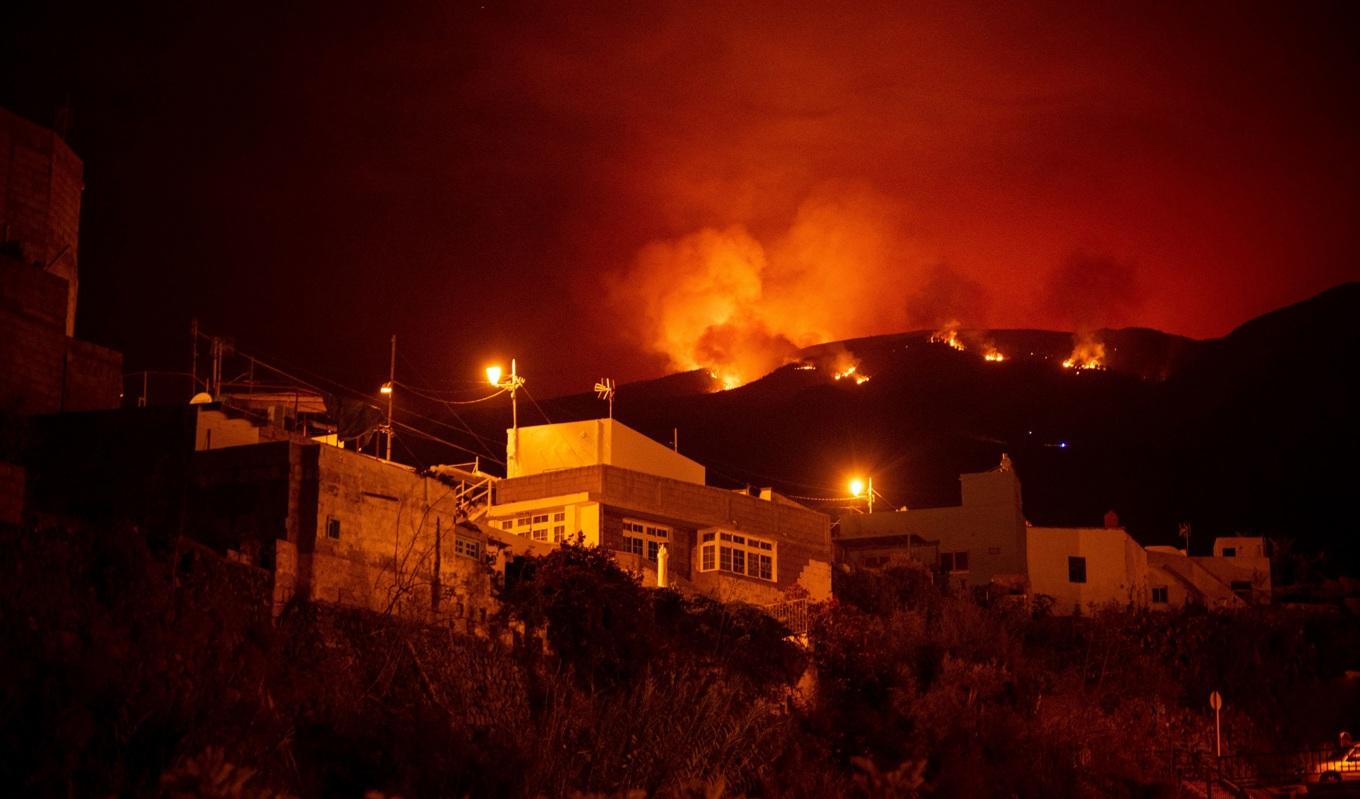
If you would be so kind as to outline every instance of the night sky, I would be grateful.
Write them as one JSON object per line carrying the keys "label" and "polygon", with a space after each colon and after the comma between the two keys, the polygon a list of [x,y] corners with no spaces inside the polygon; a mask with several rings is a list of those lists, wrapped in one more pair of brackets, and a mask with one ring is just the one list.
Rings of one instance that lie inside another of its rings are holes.
{"label": "night sky", "polygon": [[422,386],[477,379],[488,360],[514,355],[539,396],[587,390],[600,375],[635,380],[756,350],[939,325],[1058,328],[1143,325],[1200,338],[1221,335],[1246,319],[1357,277],[1357,31],[1345,4],[990,4],[936,11],[897,4],[657,3],[544,6],[493,3],[328,3],[6,4],[0,15],[0,104],[47,126],[69,105],[70,142],[86,163],[78,335],[126,352],[127,368],[186,368],[190,317],[248,349],[370,389],[385,379],[388,335],[400,338],[399,377]]}

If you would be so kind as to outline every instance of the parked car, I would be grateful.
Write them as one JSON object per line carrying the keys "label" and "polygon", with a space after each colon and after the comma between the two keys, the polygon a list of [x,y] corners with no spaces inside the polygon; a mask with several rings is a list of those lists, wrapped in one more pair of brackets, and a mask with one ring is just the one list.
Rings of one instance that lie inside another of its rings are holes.
{"label": "parked car", "polygon": [[1307,776],[1307,782],[1322,782],[1360,781],[1360,744],[1350,744],[1338,748],[1313,764]]}

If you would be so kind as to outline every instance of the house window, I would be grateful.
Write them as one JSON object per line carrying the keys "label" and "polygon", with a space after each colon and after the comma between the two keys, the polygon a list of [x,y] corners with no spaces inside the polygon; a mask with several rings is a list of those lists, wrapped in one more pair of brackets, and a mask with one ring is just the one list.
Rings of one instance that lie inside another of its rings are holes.
{"label": "house window", "polygon": [[504,519],[499,522],[501,529],[536,541],[560,543],[565,535],[565,511],[531,511]]}
{"label": "house window", "polygon": [[1068,560],[1069,583],[1087,583],[1086,561],[1086,557],[1070,556]]}
{"label": "house window", "polygon": [[1155,604],[1168,604],[1169,600],[1167,587],[1153,587],[1151,590],[1151,601]]}
{"label": "house window", "polygon": [[481,547],[478,541],[459,536],[455,538],[455,554],[459,556],[475,559],[479,558]]}
{"label": "house window", "polygon": [[940,562],[942,571],[949,573],[960,573],[969,571],[968,551],[961,551],[959,552],[946,552],[940,554]]}
{"label": "house window", "polygon": [[1251,581],[1230,581],[1230,587],[1233,593],[1242,599],[1250,601],[1252,597],[1252,590],[1253,586]]}
{"label": "house window", "polygon": [[328,538],[336,540],[340,539],[341,523],[339,519],[332,517],[328,517],[326,523],[326,534]]}
{"label": "house window", "polygon": [[1224,547],[1222,551],[1222,557],[1236,557],[1236,547]]}
{"label": "house window", "polygon": [[669,541],[673,532],[670,528],[634,520],[624,519],[622,525],[623,529],[624,551],[637,554],[644,555],[649,561],[657,561],[660,547]]}
{"label": "house window", "polygon": [[769,581],[776,581],[776,550],[773,542],[741,534],[721,531],[704,533],[701,538],[700,571],[725,571]]}

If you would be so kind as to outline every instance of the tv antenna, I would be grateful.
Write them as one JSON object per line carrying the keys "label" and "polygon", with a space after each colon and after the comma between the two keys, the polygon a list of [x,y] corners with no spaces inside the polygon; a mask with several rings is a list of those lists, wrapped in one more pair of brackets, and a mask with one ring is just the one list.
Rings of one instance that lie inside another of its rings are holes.
{"label": "tv antenna", "polygon": [[613,415],[613,403],[616,390],[616,385],[614,380],[610,378],[602,378],[595,384],[594,389],[599,399],[608,401],[609,407],[609,417],[612,421]]}

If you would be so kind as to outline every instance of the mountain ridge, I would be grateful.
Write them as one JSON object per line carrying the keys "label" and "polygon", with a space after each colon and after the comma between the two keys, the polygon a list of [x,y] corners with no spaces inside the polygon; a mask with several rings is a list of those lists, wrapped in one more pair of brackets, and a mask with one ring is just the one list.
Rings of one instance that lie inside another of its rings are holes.
{"label": "mountain ridge", "polygon": [[[1360,316],[1360,284],[1348,283],[1245,323],[1219,339],[1195,340],[1142,327],[1094,330],[1107,349],[1105,370],[1066,370],[1060,363],[1071,351],[1073,334],[1038,330],[959,330],[967,351],[928,341],[933,331],[922,330],[819,344],[802,351],[803,358],[733,390],[714,392],[707,374],[692,372],[621,385],[615,401],[615,418],[663,442],[679,431],[679,451],[707,465],[712,483],[732,487],[767,484],[795,497],[842,496],[850,473],[874,474],[875,486],[895,506],[924,507],[958,502],[958,474],[994,467],[1003,452],[1011,457],[1022,480],[1026,515],[1036,524],[1099,525],[1105,511],[1113,509],[1143,543],[1175,543],[1178,522],[1188,522],[1208,536],[1238,533],[1297,539],[1303,546],[1355,558],[1347,507],[1355,480],[1356,426],[1350,411],[1356,400],[1346,365],[1358,342],[1352,320]],[[543,415],[553,421],[599,417],[605,405],[590,394],[541,401]],[[843,352],[854,358],[869,382],[834,381],[825,364]],[[509,420],[501,409],[476,413],[471,423],[498,438]],[[1001,363],[985,362],[979,351],[984,340],[1008,355]],[[521,408],[521,424],[537,417]]]}

